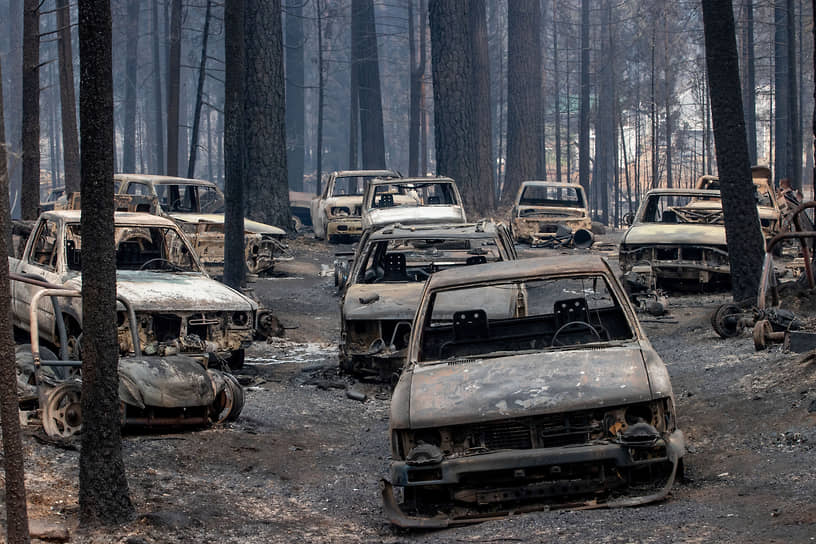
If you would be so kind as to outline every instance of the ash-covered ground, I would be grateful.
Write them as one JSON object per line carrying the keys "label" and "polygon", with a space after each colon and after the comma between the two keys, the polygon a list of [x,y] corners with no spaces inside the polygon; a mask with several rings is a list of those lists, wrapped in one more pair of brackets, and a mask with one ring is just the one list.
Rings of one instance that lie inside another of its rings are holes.
{"label": "ash-covered ground", "polygon": [[[816,540],[816,473],[813,469],[816,443],[816,363],[805,355],[784,353],[778,346],[756,353],[749,332],[728,341],[718,338],[709,324],[709,313],[728,298],[723,294],[685,294],[671,297],[668,318],[643,317],[644,328],[671,372],[681,428],[687,437],[686,479],[676,485],[669,500],[632,509],[537,512],[467,527],[431,532],[404,532],[390,527],[382,513],[377,480],[386,475],[389,462],[388,425],[389,391],[385,386],[358,383],[336,371],[339,314],[331,270],[335,247],[302,237],[292,241],[297,259],[280,267],[274,276],[254,283],[255,294],[276,313],[286,330],[286,337],[252,347],[241,380],[246,387],[246,406],[238,422],[221,427],[164,434],[128,433],[124,441],[125,464],[137,517],[129,524],[109,531],[77,531],[78,440],[57,444],[45,440],[41,429],[26,428],[24,437],[30,518],[68,527],[71,542],[115,543],[212,542],[260,543],[275,542],[612,542],[810,542]],[[366,394],[365,403],[347,398],[347,390]],[[550,254],[552,250],[525,250],[523,256]],[[601,245],[595,251],[614,256]]]}

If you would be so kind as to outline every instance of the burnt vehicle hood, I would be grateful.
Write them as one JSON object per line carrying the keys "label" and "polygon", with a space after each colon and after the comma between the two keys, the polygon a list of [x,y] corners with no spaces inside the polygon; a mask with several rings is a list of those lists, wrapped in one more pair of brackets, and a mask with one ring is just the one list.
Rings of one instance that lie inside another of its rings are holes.
{"label": "burnt vehicle hood", "polygon": [[[175,220],[190,223],[198,223],[203,222],[223,225],[225,221],[223,214],[187,213],[173,213],[169,215]],[[262,223],[245,218],[244,221],[244,228],[245,232],[256,234],[266,234],[278,237],[287,235],[285,231],[278,227]]]}
{"label": "burnt vehicle hood", "polygon": [[[334,196],[326,198],[323,202],[323,206],[327,213],[330,212],[331,207],[347,207],[353,215],[357,206],[362,206],[363,195],[342,195],[340,196]],[[350,217],[358,217],[360,216],[351,215]],[[342,217],[348,217],[350,216],[339,216]]]}
{"label": "burnt vehicle hood", "polygon": [[541,352],[489,359],[472,358],[460,362],[414,366],[409,386],[405,379],[397,386],[410,387],[409,411],[411,429],[463,424],[623,405],[651,400],[653,396],[639,343],[633,342],[623,346],[589,349]]}
{"label": "burnt vehicle hood", "polygon": [[[223,284],[202,274],[142,271],[121,271],[117,272],[117,294],[125,296],[134,306],[135,311],[190,312],[237,311],[252,311],[257,309],[257,305],[248,298]],[[81,277],[70,281],[76,284],[75,288],[81,289]]]}
{"label": "burnt vehicle hood", "polygon": [[701,245],[722,246],[726,245],[726,237],[724,225],[713,225],[686,223],[681,224],[667,223],[641,223],[633,226],[627,231],[621,243],[623,245],[652,245],[656,244],[673,245],[687,244],[694,245]]}
{"label": "burnt vehicle hood", "polygon": [[349,287],[345,296],[342,309],[343,317],[348,320],[380,320],[384,319],[413,320],[425,282],[404,283],[354,284]]}
{"label": "burnt vehicle hood", "polygon": [[586,208],[560,207],[534,206],[519,204],[517,217],[524,219],[539,220],[552,220],[561,218],[572,219],[581,219],[587,216]]}

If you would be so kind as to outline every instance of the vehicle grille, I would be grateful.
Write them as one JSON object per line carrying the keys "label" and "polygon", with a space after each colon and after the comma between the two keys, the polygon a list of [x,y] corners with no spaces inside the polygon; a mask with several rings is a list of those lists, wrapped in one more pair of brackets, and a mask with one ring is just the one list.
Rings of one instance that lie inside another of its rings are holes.
{"label": "vehicle grille", "polygon": [[471,445],[493,450],[506,449],[525,449],[555,447],[588,443],[593,438],[593,434],[602,433],[601,423],[596,420],[590,411],[564,414],[556,414],[516,420],[492,422],[476,425],[468,428]]}

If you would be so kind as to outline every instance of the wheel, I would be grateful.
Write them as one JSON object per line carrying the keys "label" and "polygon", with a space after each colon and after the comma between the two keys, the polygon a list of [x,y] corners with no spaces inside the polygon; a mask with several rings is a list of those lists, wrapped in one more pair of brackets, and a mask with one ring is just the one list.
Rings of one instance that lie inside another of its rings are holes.
{"label": "wheel", "polygon": [[722,338],[732,338],[737,336],[742,332],[744,325],[740,318],[743,312],[738,306],[732,303],[726,303],[717,307],[710,317],[711,324],[716,333]]}
{"label": "wheel", "polygon": [[231,374],[225,372],[220,374],[224,380],[225,386],[221,393],[212,405],[211,412],[211,420],[215,423],[221,423],[237,420],[244,406],[244,394],[243,389],[235,377]]}
{"label": "wheel", "polygon": [[43,428],[48,435],[54,437],[69,437],[80,432],[81,428],[81,387],[75,383],[65,383],[53,389],[49,394],[45,404],[42,408],[42,416]]}
{"label": "wheel", "polygon": [[761,320],[756,322],[753,329],[753,338],[756,351],[762,351],[767,347],[767,343],[766,339],[768,334],[772,332],[772,328],[769,321],[765,320]]}
{"label": "wheel", "polygon": [[558,335],[566,329],[573,327],[579,327],[584,328],[588,330],[596,336],[599,341],[602,339],[600,334],[597,329],[590,324],[584,321],[576,321],[578,320],[566,323],[557,329],[553,335],[551,342],[552,347],[556,346],[556,342]]}

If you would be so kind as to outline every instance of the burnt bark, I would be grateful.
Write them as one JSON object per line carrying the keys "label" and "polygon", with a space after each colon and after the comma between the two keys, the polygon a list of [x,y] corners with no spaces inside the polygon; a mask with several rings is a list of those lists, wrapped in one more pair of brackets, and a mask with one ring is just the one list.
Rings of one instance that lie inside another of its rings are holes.
{"label": "burnt bark", "polygon": [[559,28],[556,23],[558,11],[558,0],[552,0],[553,16],[553,27],[552,31],[553,37],[553,46],[552,50],[553,60],[553,92],[555,101],[554,108],[555,166],[556,182],[562,182],[561,153],[561,144],[560,117],[561,110],[560,97],[560,85],[558,55],[558,38]]}
{"label": "burnt bark", "polygon": [[37,218],[39,205],[40,165],[40,152],[39,71],[39,0],[25,0],[23,7],[23,62],[22,85],[22,149],[23,157],[22,166],[21,215],[23,219],[33,220]]}
{"label": "burnt bark", "polygon": [[140,0],[129,0],[127,6],[127,16],[125,82],[125,95],[123,112],[124,116],[123,125],[123,149],[122,172],[133,173],[136,169],[136,109],[138,77],[137,50],[138,52]]}
{"label": "burnt bark", "polygon": [[75,91],[74,86],[73,58],[70,23],[70,9],[68,0],[57,0],[58,53],[59,65],[60,99],[62,131],[63,162],[65,189],[67,193],[80,191],[80,167],[78,134]]}
{"label": "burnt bark", "polygon": [[507,80],[508,90],[507,147],[506,171],[504,188],[502,194],[502,202],[507,203],[513,199],[522,181],[535,179],[538,167],[538,158],[540,151],[540,124],[538,120],[541,110],[541,90],[540,4],[538,0],[515,0],[508,3],[508,57]]}
{"label": "burnt bark", "polygon": [[195,104],[193,118],[193,124],[191,132],[190,147],[187,175],[188,178],[194,178],[199,145],[199,132],[203,100],[204,86],[206,75],[206,63],[208,55],[208,48],[209,32],[211,13],[211,0],[207,0],[205,14],[205,20],[204,27],[202,31],[202,49],[200,61]]}
{"label": "burnt bark", "polygon": [[[4,92],[6,104],[14,103],[19,104],[22,99],[22,50],[23,2],[19,1],[8,2],[7,39],[6,73],[12,75],[7,81]],[[18,107],[14,107],[5,112],[7,143],[7,170],[9,174],[9,191],[12,201],[10,212],[12,217],[20,217],[21,167],[22,110]]]}
{"label": "burnt bark", "polygon": [[742,72],[744,76],[743,89],[743,101],[745,112],[745,118],[748,142],[749,157],[751,164],[755,164],[757,160],[756,108],[756,87],[755,64],[754,31],[754,19],[753,0],[744,0],[743,5],[745,16],[745,24],[743,36],[743,43],[745,66]]}
{"label": "burnt bark", "polygon": [[246,157],[245,139],[244,106],[246,61],[245,56],[245,37],[244,24],[245,8],[243,0],[230,0],[224,6],[225,30],[225,108],[223,119],[224,123],[225,205],[225,244],[224,283],[236,289],[241,287],[245,278],[244,239],[244,185]]}
{"label": "burnt bark", "polygon": [[[409,145],[409,165],[408,172],[410,177],[420,175],[420,153],[421,137],[420,132],[422,103],[424,96],[424,90],[423,79],[427,65],[426,40],[427,4],[425,0],[419,0],[419,8],[415,11],[416,0],[411,0],[409,8],[409,41],[411,61],[410,78]],[[419,44],[417,48],[417,33],[415,29],[415,19],[419,20]]]}
{"label": "burnt bark", "polygon": [[470,86],[472,65],[472,43],[465,24],[468,16],[469,2],[465,0],[429,0],[429,20],[431,36],[431,44],[437,171],[440,175],[449,176],[457,182],[463,196],[465,207],[468,211],[479,208],[474,198],[477,191],[478,174],[476,164],[473,160],[477,150],[475,133],[473,92]]}
{"label": "burnt bark", "polygon": [[179,171],[179,133],[180,111],[180,72],[181,42],[181,0],[171,0],[171,12],[168,47],[167,73],[168,71],[167,92],[167,162],[166,169],[167,175],[177,176]]}
{"label": "burnt bark", "polygon": [[481,216],[485,215],[495,207],[492,162],[490,94],[490,68],[488,48],[485,0],[472,0],[469,15],[469,31],[472,42],[471,88],[473,89],[474,107],[474,127],[476,142],[476,154],[473,159],[476,163],[477,180],[475,186],[475,193],[472,199],[475,205],[473,211]]}
{"label": "burnt bark", "polygon": [[294,191],[303,191],[303,185],[305,150],[305,99],[304,90],[305,80],[304,49],[305,39],[303,25],[303,12],[304,2],[300,0],[292,0],[286,7],[286,27],[285,31],[286,59],[285,73],[286,81],[286,135],[288,182],[289,188]]}
{"label": "burnt bark", "polygon": [[385,153],[381,90],[375,17],[373,0],[352,0],[352,49],[358,48],[353,61],[358,63],[358,93],[362,168],[367,169],[385,169]]}
{"label": "burnt bark", "polygon": [[790,171],[791,184],[793,188],[798,189],[802,188],[802,139],[800,127],[799,97],[797,75],[796,46],[795,17],[794,0],[786,0],[786,31],[787,35],[786,46],[787,65],[786,82],[788,89],[788,121],[787,125],[789,142],[788,151],[788,159]]}
{"label": "burnt bark", "polygon": [[579,182],[587,193],[589,192],[589,125],[589,94],[590,90],[589,71],[590,52],[589,47],[589,0],[581,0],[581,63],[580,86],[579,127]]}
{"label": "burnt bark", "polygon": [[245,182],[246,192],[245,198],[246,214],[251,219],[286,228],[292,223],[289,202],[286,156],[285,112],[285,95],[283,61],[283,43],[280,0],[245,0],[246,83],[244,101],[246,160]]}
{"label": "burnt bark", "polygon": [[116,326],[116,281],[113,206],[114,138],[110,3],[106,0],[79,0],[80,99],[81,155],[81,187],[83,203],[80,227],[83,235],[82,284],[83,335],[82,400],[83,427],[79,473],[80,482],[79,497],[81,525],[118,524],[131,519],[134,510],[130,500],[122,453],[118,385],[118,346]]}
{"label": "burnt bark", "polygon": [[710,93],[712,117],[730,265],[733,297],[735,301],[742,301],[756,298],[763,255],[763,242],[752,182],[743,113],[735,32],[732,4],[730,0],[702,0],[703,11],[707,70],[711,89],[717,90]]}
{"label": "burnt bark", "polygon": [[[322,169],[323,143],[323,116],[325,97],[325,79],[324,66],[323,43],[322,8],[322,4],[321,0],[315,0],[315,7],[318,42],[318,107],[316,137],[316,168],[315,191],[317,195],[321,195]],[[356,156],[354,160],[356,163]]]}
{"label": "burnt bark", "polygon": [[8,197],[9,190],[5,131],[2,92],[2,70],[0,66],[0,196],[0,269],[0,422],[2,429],[5,483],[6,537],[9,544],[23,544],[29,542],[26,494],[24,478],[24,460],[20,430],[14,342],[12,331],[11,306],[8,259],[11,222]]}
{"label": "burnt bark", "polygon": [[[793,184],[793,174],[790,162],[790,125],[792,121],[790,117],[790,99],[787,75],[789,70],[787,21],[788,17],[785,2],[777,1],[774,5],[774,130],[775,137],[774,144],[775,163],[774,168],[774,178],[777,183],[784,178],[789,178]],[[713,80],[710,85],[713,89]]]}
{"label": "burnt bark", "polygon": [[165,172],[164,165],[165,158],[164,149],[164,112],[162,90],[160,53],[159,28],[159,11],[158,0],[153,0],[151,10],[153,35],[151,52],[152,56],[153,74],[152,78],[153,94],[152,100],[153,116],[152,138],[153,142],[153,169],[155,174],[161,174]]}

